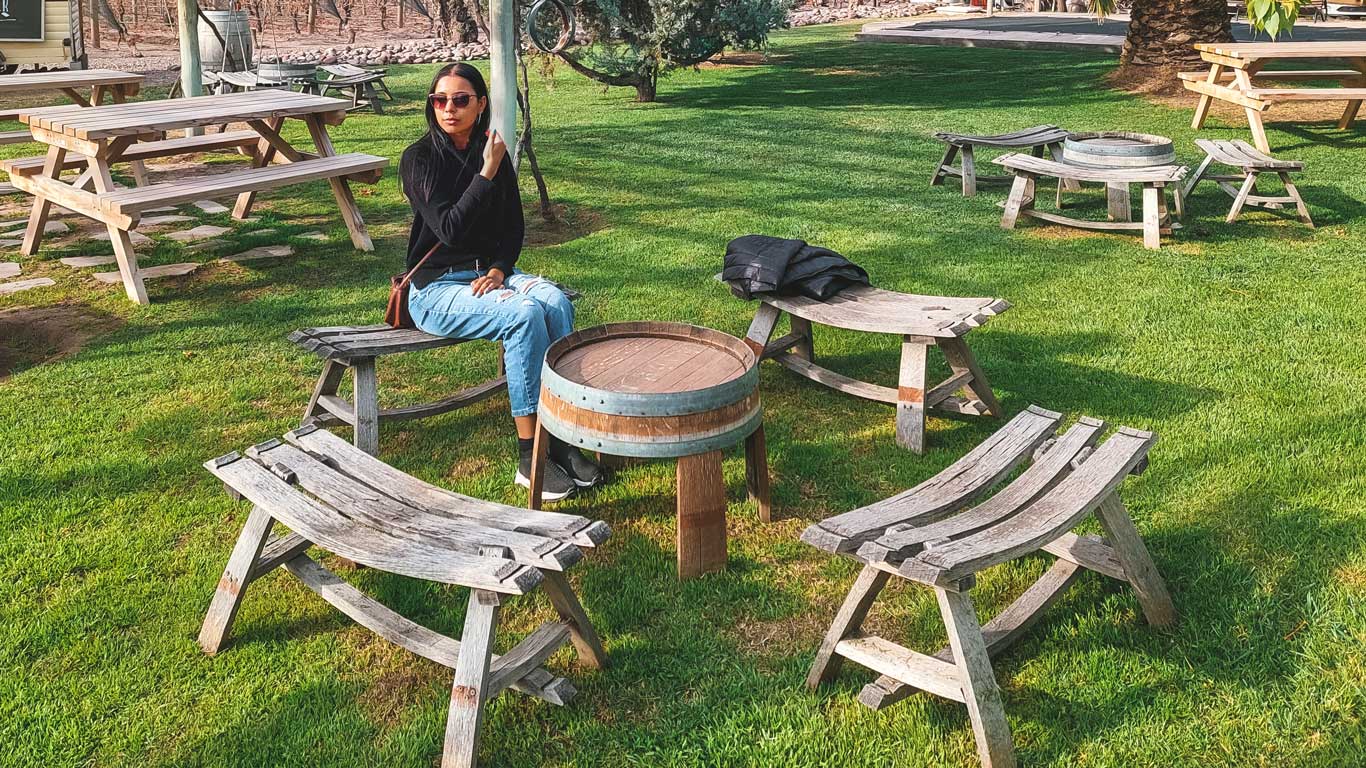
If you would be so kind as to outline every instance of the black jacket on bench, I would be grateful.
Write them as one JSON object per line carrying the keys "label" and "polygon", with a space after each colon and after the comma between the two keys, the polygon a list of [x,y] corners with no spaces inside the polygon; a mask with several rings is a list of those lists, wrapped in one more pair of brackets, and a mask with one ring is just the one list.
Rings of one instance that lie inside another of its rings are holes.
{"label": "black jacket on bench", "polygon": [[727,245],[722,279],[729,283],[734,294],[747,300],[755,293],[776,293],[786,295],[802,295],[819,300],[827,299],[849,285],[870,283],[866,271],[836,252],[795,239],[785,239],[760,235],[747,235],[732,240]]}
{"label": "black jacket on bench", "polygon": [[414,213],[405,268],[410,271],[435,244],[441,245],[413,277],[414,287],[423,287],[449,270],[484,269],[499,268],[506,276],[511,274],[523,244],[524,222],[516,175],[507,154],[492,181],[482,177],[484,136],[473,138],[465,150],[456,149],[451,141],[443,135],[436,138],[424,137],[406,148],[400,162],[401,184]]}

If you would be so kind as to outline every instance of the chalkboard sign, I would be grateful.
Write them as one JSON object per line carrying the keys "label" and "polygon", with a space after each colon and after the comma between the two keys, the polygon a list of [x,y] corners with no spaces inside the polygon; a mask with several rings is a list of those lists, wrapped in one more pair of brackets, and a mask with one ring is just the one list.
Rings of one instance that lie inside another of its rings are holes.
{"label": "chalkboard sign", "polygon": [[0,0],[0,41],[42,41],[44,37],[44,0]]}

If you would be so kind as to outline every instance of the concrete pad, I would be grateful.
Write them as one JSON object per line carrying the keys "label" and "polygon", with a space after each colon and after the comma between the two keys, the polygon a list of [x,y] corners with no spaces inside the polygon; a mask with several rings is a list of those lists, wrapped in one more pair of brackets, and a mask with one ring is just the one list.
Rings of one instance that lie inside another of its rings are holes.
{"label": "concrete pad", "polygon": [[[200,264],[191,262],[156,266],[140,269],[141,276],[145,279],[154,279],[187,275],[199,268]],[[101,272],[93,275],[96,279],[109,284],[119,284],[122,280],[119,272]]]}
{"label": "concrete pad", "polygon": [[242,262],[267,258],[274,258],[290,256],[294,253],[294,249],[288,245],[271,245],[253,248],[246,251],[219,259],[222,262]]}
{"label": "concrete pad", "polygon": [[[152,242],[151,238],[133,230],[129,235],[130,242],[135,246],[150,244]],[[89,237],[94,240],[106,242],[111,242],[112,238],[107,228],[95,233]]]}
{"label": "concrete pad", "polygon": [[325,242],[330,239],[327,235],[321,232],[314,231],[295,235],[293,236],[304,240],[305,239]]}
{"label": "concrete pad", "polygon": [[22,272],[20,264],[13,262],[0,262],[0,279],[5,279],[18,276]]}
{"label": "concrete pad", "polygon": [[273,235],[277,234],[277,230],[272,228],[258,230],[244,233],[247,236],[256,236]]}
{"label": "concrete pad", "polygon": [[0,283],[0,295],[6,295],[39,287],[55,285],[55,281],[49,278],[44,277],[6,283]]}
{"label": "concrete pad", "polygon": [[222,235],[231,231],[230,228],[212,225],[201,225],[191,229],[169,233],[166,237],[183,243],[201,240]]}
{"label": "concrete pad", "polygon": [[230,209],[217,202],[210,200],[197,201],[193,204],[204,212],[210,214],[215,214],[228,213]]}
{"label": "concrete pad", "polygon": [[19,248],[22,244],[22,240],[14,239],[0,239],[0,248]]}
{"label": "concrete pad", "polygon": [[107,255],[103,256],[93,256],[67,257],[59,260],[63,265],[74,268],[85,268],[115,264],[117,261],[114,255]]}
{"label": "concrete pad", "polygon": [[161,207],[147,209],[143,212],[144,214],[149,213],[157,214],[162,213],[174,213],[179,210],[174,206],[163,206]]}
{"label": "concrete pad", "polygon": [[140,227],[159,226],[170,224],[191,222],[195,220],[195,217],[177,214],[168,214],[141,218],[139,225]]}

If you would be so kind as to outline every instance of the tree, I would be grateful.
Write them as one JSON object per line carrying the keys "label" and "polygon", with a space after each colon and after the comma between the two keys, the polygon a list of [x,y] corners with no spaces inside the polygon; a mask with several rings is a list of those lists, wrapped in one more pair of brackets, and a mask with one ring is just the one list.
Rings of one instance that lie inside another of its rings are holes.
{"label": "tree", "polygon": [[560,52],[558,56],[577,72],[604,84],[635,87],[638,102],[655,101],[660,72],[675,68],[693,66],[712,58],[726,48],[755,48],[765,43],[769,31],[783,26],[792,0],[583,0],[576,9],[582,27],[589,36],[589,46]]}
{"label": "tree", "polygon": [[[1227,42],[1232,40],[1231,24],[1225,0],[1134,0],[1120,62],[1125,66],[1157,66],[1197,62],[1201,58],[1192,45],[1203,42]],[[1266,32],[1273,38],[1290,29],[1298,15],[1301,0],[1247,0],[1248,16],[1254,28]],[[1114,11],[1114,0],[1097,0],[1094,4],[1097,11],[1103,14]]]}

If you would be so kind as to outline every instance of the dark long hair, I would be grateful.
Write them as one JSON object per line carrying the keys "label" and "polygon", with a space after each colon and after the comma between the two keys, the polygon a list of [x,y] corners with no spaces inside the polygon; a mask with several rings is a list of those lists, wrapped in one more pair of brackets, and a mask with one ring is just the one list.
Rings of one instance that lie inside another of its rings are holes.
{"label": "dark long hair", "polygon": [[[472,158],[482,158],[483,147],[491,122],[490,110],[487,104],[489,93],[485,80],[479,70],[465,62],[455,62],[443,66],[435,73],[428,90],[428,95],[434,93],[441,79],[450,76],[461,77],[470,83],[476,96],[486,101],[486,108],[480,114],[470,132],[469,143],[461,158],[461,169],[462,173]],[[457,151],[453,142],[439,124],[431,101],[427,100],[424,109],[428,130],[428,139],[437,155],[453,158]],[[436,182],[437,163],[427,165],[422,176],[422,188],[419,192],[426,198]]]}

